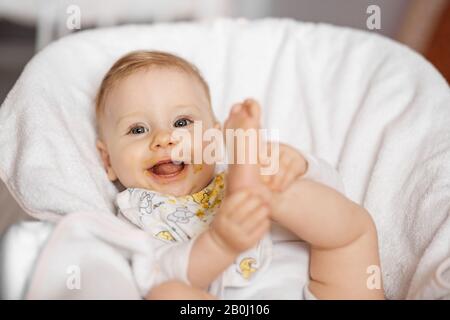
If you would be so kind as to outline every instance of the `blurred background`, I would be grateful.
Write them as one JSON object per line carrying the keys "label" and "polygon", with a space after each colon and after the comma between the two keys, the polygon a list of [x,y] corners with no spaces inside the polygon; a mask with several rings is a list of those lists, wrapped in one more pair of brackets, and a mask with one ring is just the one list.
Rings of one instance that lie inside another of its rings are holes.
{"label": "blurred background", "polygon": [[[267,17],[284,17],[310,22],[321,22],[361,29],[381,34],[404,43],[425,56],[450,81],[450,0],[94,0],[0,0],[0,103],[4,100],[26,64],[36,52],[57,39],[73,32],[93,28],[125,24],[146,24],[167,21],[184,21],[204,19],[212,19],[216,17],[242,17],[250,19],[257,19]],[[4,184],[0,180],[0,236],[8,225],[26,216],[11,196]],[[367,19],[374,12],[367,9],[373,4],[380,8],[380,29],[368,30]],[[72,30],[67,27],[67,17],[80,13],[80,28]]]}

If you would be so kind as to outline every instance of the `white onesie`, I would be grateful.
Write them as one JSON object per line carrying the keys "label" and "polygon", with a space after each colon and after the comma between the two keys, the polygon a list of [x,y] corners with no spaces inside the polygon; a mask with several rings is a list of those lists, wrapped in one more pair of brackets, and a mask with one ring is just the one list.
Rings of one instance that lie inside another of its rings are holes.
{"label": "white onesie", "polygon": [[[197,236],[208,228],[223,200],[225,188],[224,172],[219,166],[213,181],[204,189],[192,195],[177,197],[139,188],[128,188],[117,195],[116,202],[121,216],[153,236],[155,251],[154,259],[148,267],[152,272],[148,274],[143,270],[139,271],[142,275],[137,283],[143,295],[152,287],[164,281],[171,279],[177,279],[189,284],[187,273],[189,257],[191,246]],[[293,234],[278,226],[274,226],[259,242],[255,247],[240,254],[232,265],[225,270],[210,286],[208,292],[223,299],[244,298],[259,298],[274,299],[283,298],[269,289],[265,294],[260,282],[269,283],[267,276],[271,274],[270,270],[273,255],[279,261],[279,256],[273,250],[275,244],[293,241],[300,242]],[[336,171],[325,162],[303,153],[304,157],[308,162],[308,172],[303,176],[325,184],[338,190],[343,191],[342,183]],[[306,287],[308,276],[306,268],[305,281],[301,284],[304,288],[300,295],[292,298],[314,298]],[[302,242],[296,251],[303,251],[303,255],[308,255],[308,248]],[[270,279],[282,277],[283,271],[270,275]],[[258,288],[256,294],[252,288]],[[250,295],[242,295],[246,291]],[[281,253],[286,249],[280,248]],[[288,260],[282,263],[290,263]]]}

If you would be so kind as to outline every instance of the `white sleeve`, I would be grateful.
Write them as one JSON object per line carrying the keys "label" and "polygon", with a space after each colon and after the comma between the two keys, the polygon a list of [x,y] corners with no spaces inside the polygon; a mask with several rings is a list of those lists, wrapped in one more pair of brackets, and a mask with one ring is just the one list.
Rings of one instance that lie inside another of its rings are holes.
{"label": "white sleeve", "polygon": [[329,163],[322,159],[317,158],[305,152],[301,151],[301,153],[305,159],[307,161],[308,165],[306,173],[301,178],[309,179],[321,183],[338,191],[345,195],[344,185],[341,177],[335,168],[330,165]]}
{"label": "white sleeve", "polygon": [[137,254],[131,258],[132,267],[134,278],[143,298],[147,295],[151,288],[164,282],[170,280],[178,280],[190,285],[188,278],[189,259],[192,246],[196,238],[186,242],[179,242],[172,244],[164,243],[150,236],[151,240],[149,242],[149,252],[145,254]]}

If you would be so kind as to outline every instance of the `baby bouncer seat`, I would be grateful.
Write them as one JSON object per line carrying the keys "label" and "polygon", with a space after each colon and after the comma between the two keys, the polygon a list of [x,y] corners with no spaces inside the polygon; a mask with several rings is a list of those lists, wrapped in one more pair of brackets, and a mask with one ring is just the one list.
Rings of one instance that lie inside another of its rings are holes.
{"label": "baby bouncer seat", "polygon": [[[279,130],[279,140],[308,151],[332,164],[342,176],[347,196],[367,209],[372,215],[378,230],[384,284],[387,298],[422,298],[437,299],[450,297],[449,263],[450,249],[450,97],[448,84],[434,67],[423,58],[403,45],[371,33],[322,24],[303,23],[284,19],[269,19],[254,21],[220,19],[210,22],[180,23],[116,27],[79,32],[56,41],[40,52],[30,61],[0,108],[0,177],[27,214],[41,221],[22,223],[12,226],[2,239],[1,284],[3,298],[140,298],[134,279],[140,276],[139,260],[141,268],[149,251],[145,244],[145,237],[137,230],[127,230],[129,238],[114,242],[110,233],[119,230],[113,202],[118,190],[107,178],[95,146],[94,97],[103,76],[115,60],[132,50],[160,50],[178,54],[197,65],[210,86],[213,108],[219,120],[224,120],[232,104],[247,97],[255,97],[263,105],[263,127]],[[101,265],[103,277],[91,277],[83,296],[57,281],[67,278],[67,267],[80,263],[81,257],[67,252],[82,252],[92,264],[83,267],[87,274]],[[114,279],[121,290],[111,290],[107,278]],[[56,252],[66,252],[64,257],[55,259]],[[296,298],[295,289],[287,298]]]}

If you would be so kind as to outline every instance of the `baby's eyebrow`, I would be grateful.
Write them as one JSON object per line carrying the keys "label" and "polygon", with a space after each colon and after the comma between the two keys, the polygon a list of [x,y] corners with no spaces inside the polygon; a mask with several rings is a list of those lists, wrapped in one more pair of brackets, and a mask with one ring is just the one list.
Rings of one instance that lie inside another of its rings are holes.
{"label": "baby's eyebrow", "polygon": [[[201,112],[200,108],[196,105],[194,104],[190,104],[188,105],[173,105],[175,106],[171,107],[171,111],[180,109],[182,110],[186,110],[194,108],[195,109],[199,112]],[[139,115],[144,114],[144,113],[140,111],[136,111],[136,112],[129,113],[122,116],[116,121],[116,126],[118,126],[120,122],[126,118]]]}
{"label": "baby's eyebrow", "polygon": [[133,116],[136,116],[142,113],[143,112],[135,112],[127,114],[126,114],[122,116],[117,120],[116,125],[117,126],[120,122],[126,118]]}
{"label": "baby's eyebrow", "polygon": [[197,105],[193,104],[191,105],[176,105],[172,107],[172,111],[174,109],[189,109],[194,108],[198,111],[200,111],[200,109]]}

